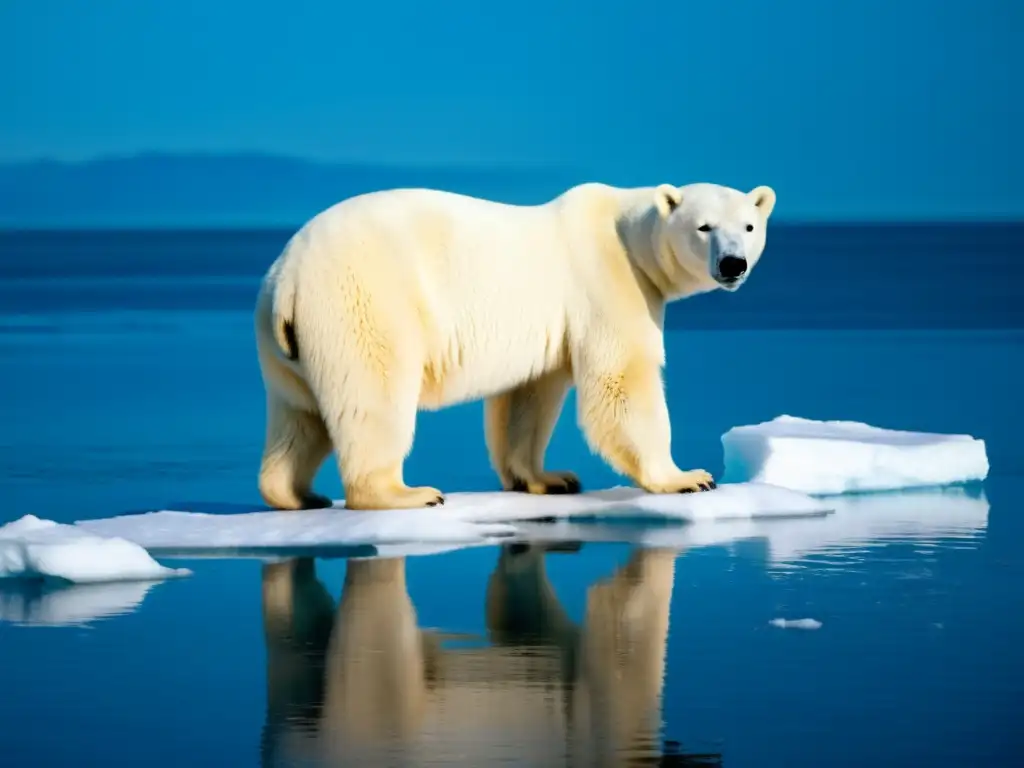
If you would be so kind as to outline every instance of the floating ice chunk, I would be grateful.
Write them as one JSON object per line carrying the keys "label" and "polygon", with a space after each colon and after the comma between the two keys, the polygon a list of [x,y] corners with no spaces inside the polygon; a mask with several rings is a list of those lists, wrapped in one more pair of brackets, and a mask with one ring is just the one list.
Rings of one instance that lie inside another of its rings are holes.
{"label": "floating ice chunk", "polygon": [[816,630],[822,627],[822,622],[811,618],[795,619],[774,618],[769,623],[771,626],[781,628],[791,628],[805,630]]}
{"label": "floating ice chunk", "polygon": [[41,626],[82,626],[97,620],[130,613],[139,606],[155,582],[151,581],[113,582],[70,585],[19,579],[0,580],[0,620],[15,624]]}
{"label": "floating ice chunk", "polygon": [[783,415],[765,423],[734,427],[722,435],[725,469],[723,480],[730,482],[754,481],[773,484],[805,493],[823,495],[859,491],[876,491],[947,485],[986,479],[989,469],[984,441],[965,435],[923,433],[885,429],[851,421],[818,421]]}
{"label": "floating ice chunk", "polygon": [[0,578],[47,578],[76,583],[153,580],[190,574],[189,570],[168,568],[158,564],[140,545],[121,538],[109,538],[86,531],[76,526],[64,525],[27,515],[0,528]]}
{"label": "floating ice chunk", "polygon": [[650,494],[635,488],[621,487],[569,496],[547,496],[502,492],[466,492],[449,494],[443,507],[406,510],[353,511],[340,508],[343,502],[328,510],[255,512],[236,514],[209,514],[178,511],[164,511],[77,522],[76,526],[100,535],[122,537],[153,551],[177,552],[222,551],[235,555],[240,550],[280,551],[288,548],[386,546],[393,552],[401,549],[401,545],[480,544],[516,534],[516,521],[555,518],[596,518],[665,519],[687,521],[829,514],[833,505],[790,490],[759,484],[721,485],[714,491],[691,494]]}

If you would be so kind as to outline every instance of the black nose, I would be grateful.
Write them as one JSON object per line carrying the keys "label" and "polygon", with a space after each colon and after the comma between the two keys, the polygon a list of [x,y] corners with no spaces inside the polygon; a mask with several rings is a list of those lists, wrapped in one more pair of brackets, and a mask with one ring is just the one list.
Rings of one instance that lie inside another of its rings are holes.
{"label": "black nose", "polygon": [[718,269],[721,277],[730,280],[735,280],[742,276],[747,271],[747,263],[745,259],[740,257],[730,255],[724,257],[720,260]]}

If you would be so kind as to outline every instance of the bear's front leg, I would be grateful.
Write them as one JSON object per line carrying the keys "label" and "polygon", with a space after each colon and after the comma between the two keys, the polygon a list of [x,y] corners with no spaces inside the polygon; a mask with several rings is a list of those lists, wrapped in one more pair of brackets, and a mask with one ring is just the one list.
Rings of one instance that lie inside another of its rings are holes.
{"label": "bear's front leg", "polygon": [[535,494],[574,494],[582,491],[579,479],[571,472],[551,472],[543,470],[544,456],[572,379],[567,370],[558,370],[497,396],[489,398],[485,404],[485,435],[492,466],[499,475],[504,489]]}
{"label": "bear's front leg", "polygon": [[671,456],[671,425],[658,362],[639,354],[617,356],[613,355],[581,356],[576,365],[576,380],[580,424],[589,445],[617,471],[629,477],[639,486],[651,493],[665,493],[705,491],[716,487],[712,475],[703,469],[684,471],[677,467]]}

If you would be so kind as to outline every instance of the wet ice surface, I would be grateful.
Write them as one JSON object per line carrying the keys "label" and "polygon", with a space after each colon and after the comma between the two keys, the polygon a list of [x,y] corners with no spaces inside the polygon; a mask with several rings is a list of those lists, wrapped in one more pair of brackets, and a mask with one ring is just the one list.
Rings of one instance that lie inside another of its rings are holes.
{"label": "wet ice surface", "polygon": [[151,549],[190,553],[211,550],[376,545],[478,544],[517,534],[519,522],[543,519],[560,519],[593,522],[613,520],[695,523],[719,520],[758,520],[776,517],[818,516],[830,513],[835,504],[817,500],[803,494],[764,484],[747,483],[720,486],[714,491],[689,494],[649,494],[634,488],[622,487],[567,496],[549,496],[499,492],[467,492],[447,494],[444,506],[427,509],[352,511],[341,508],[343,500],[330,510],[274,511],[233,514],[210,514],[181,511],[168,511],[84,521],[78,525],[98,535],[123,537]]}

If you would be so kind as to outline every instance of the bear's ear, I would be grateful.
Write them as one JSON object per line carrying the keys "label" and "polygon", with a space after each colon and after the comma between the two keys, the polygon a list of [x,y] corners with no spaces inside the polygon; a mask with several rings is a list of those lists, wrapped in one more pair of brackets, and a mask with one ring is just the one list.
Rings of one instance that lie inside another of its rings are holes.
{"label": "bear's ear", "polygon": [[754,204],[760,211],[765,220],[771,215],[776,203],[776,193],[771,187],[762,185],[755,188],[748,193],[748,197],[752,200]]}
{"label": "bear's ear", "polygon": [[679,189],[669,184],[660,184],[655,191],[655,198],[654,202],[657,209],[662,218],[665,218],[673,212],[682,202],[682,195]]}

